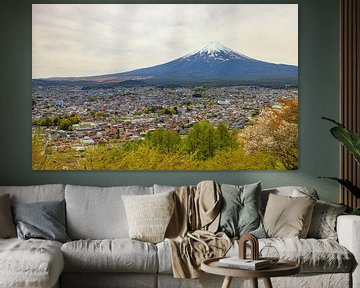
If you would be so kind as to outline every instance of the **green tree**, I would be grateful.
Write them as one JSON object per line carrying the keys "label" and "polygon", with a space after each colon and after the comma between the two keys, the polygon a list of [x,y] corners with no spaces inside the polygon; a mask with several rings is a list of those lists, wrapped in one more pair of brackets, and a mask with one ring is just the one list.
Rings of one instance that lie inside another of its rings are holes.
{"label": "green tree", "polygon": [[155,147],[164,153],[170,153],[170,152],[178,150],[180,145],[181,141],[180,137],[176,131],[172,130],[165,130],[161,128],[159,128],[152,132],[148,133],[145,137],[146,142],[151,143],[149,144]]}
{"label": "green tree", "polygon": [[229,129],[225,124],[221,123],[220,123],[217,128],[216,130],[217,140],[219,144],[219,148],[221,149],[228,148],[234,148],[238,146],[237,135],[236,131],[234,130]]}
{"label": "green tree", "polygon": [[205,160],[214,156],[215,152],[217,148],[217,141],[216,137],[215,128],[207,121],[203,120],[193,126],[188,135],[186,139],[186,149],[189,154],[195,154],[198,160]]}
{"label": "green tree", "polygon": [[59,126],[58,124],[59,129],[64,130],[66,131],[71,130],[72,126],[72,122],[68,118],[64,118],[59,121]]}
{"label": "green tree", "polygon": [[[81,119],[79,115],[71,114],[73,115],[68,115],[58,116],[58,115],[51,117],[42,118],[35,120],[32,121],[32,125],[40,126],[44,126],[48,127],[53,126],[58,126],[63,125],[64,128],[68,125],[70,120],[70,126],[67,128],[70,128],[71,125],[79,123]],[[67,130],[69,129],[67,129],[60,128],[60,129]]]}
{"label": "green tree", "polygon": [[69,117],[69,121],[70,120],[72,124],[76,124],[80,123],[81,119],[79,115],[72,115]]}
{"label": "green tree", "polygon": [[222,150],[217,151],[214,157],[200,163],[199,169],[204,170],[248,170],[259,169],[263,170],[274,169],[284,169],[281,163],[277,163],[275,158],[265,153],[259,152],[251,154],[245,153],[244,149],[240,144],[237,148]]}
{"label": "green tree", "polygon": [[194,154],[197,160],[202,161],[214,157],[216,151],[220,150],[224,150],[234,148],[238,146],[237,136],[235,130],[231,130],[223,124],[219,124],[217,128],[212,125],[206,120],[203,120],[193,126],[188,135],[185,141],[185,151],[190,154]]}

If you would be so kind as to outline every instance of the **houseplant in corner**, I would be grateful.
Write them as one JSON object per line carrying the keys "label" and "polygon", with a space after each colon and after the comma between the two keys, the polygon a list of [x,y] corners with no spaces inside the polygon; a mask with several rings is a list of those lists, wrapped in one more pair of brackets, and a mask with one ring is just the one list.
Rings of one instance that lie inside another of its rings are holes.
{"label": "houseplant in corner", "polygon": [[[325,117],[321,117],[337,125],[329,130],[334,138],[335,138],[344,145],[346,149],[350,151],[358,165],[360,165],[360,136],[354,132],[349,130],[342,124],[332,119]],[[318,177],[321,178],[327,178],[338,182],[353,194],[356,198],[360,198],[360,188],[353,184],[350,180],[346,179],[342,179],[334,177]],[[351,214],[360,215],[360,207],[356,207],[358,208],[354,208]]]}

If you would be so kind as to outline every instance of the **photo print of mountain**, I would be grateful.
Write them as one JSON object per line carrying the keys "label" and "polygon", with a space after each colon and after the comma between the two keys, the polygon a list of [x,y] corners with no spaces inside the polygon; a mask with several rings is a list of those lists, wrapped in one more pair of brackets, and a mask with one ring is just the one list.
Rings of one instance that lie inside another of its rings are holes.
{"label": "photo print of mountain", "polygon": [[298,169],[298,4],[32,4],[32,170],[291,170]]}

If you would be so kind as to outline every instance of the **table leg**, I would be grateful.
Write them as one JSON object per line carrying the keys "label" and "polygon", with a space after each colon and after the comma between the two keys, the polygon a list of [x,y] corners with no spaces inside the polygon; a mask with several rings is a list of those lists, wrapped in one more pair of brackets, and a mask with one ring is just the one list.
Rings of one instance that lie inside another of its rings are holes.
{"label": "table leg", "polygon": [[251,278],[252,283],[252,287],[254,288],[258,288],[258,279],[256,278]]}
{"label": "table leg", "polygon": [[230,288],[231,280],[232,282],[232,277],[230,276],[225,276],[222,286],[222,288]]}
{"label": "table leg", "polygon": [[270,278],[266,277],[267,278],[263,278],[265,286],[265,288],[273,288]]}

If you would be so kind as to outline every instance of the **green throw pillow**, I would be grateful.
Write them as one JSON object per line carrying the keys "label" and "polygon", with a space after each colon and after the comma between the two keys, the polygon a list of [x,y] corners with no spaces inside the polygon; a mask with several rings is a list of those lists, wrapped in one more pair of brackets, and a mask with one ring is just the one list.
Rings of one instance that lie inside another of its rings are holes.
{"label": "green throw pillow", "polygon": [[222,196],[223,198],[220,219],[219,231],[225,232],[230,237],[239,237],[244,234],[252,234],[258,238],[266,238],[266,234],[262,224],[260,213],[261,182],[240,186],[224,184],[221,185]]}

